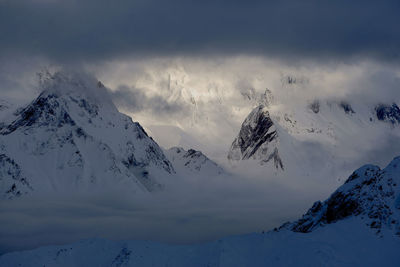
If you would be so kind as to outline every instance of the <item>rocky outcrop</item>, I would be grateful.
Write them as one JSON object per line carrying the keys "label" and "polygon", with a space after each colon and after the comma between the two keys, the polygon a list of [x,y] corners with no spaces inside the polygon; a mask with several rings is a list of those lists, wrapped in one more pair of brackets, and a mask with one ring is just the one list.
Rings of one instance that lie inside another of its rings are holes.
{"label": "rocky outcrop", "polygon": [[376,115],[378,119],[378,120],[388,122],[394,125],[395,124],[400,124],[400,109],[395,102],[392,105],[380,104],[375,107]]}
{"label": "rocky outcrop", "polygon": [[280,157],[277,144],[279,143],[277,130],[265,106],[260,105],[251,112],[242,124],[238,137],[233,141],[228,156],[228,160],[245,160],[252,159],[257,160],[262,164],[273,162],[274,167],[277,169],[283,169],[283,164]]}
{"label": "rocky outcrop", "polygon": [[307,233],[325,225],[331,224],[352,217],[358,217],[379,235],[383,228],[392,230],[396,234],[400,236],[400,157],[397,157],[383,170],[376,166],[372,165],[366,165],[355,171],[340,188],[337,189],[328,199],[323,202],[315,202],[311,209],[299,220],[295,222],[285,224],[279,229],[288,229],[297,232]]}

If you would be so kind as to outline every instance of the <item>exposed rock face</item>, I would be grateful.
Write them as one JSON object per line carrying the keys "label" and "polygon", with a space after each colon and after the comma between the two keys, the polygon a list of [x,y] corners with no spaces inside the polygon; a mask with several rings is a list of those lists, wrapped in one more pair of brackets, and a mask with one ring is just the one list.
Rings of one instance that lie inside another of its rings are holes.
{"label": "exposed rock face", "polygon": [[130,117],[120,113],[109,98],[106,90],[103,85],[94,79],[75,74],[57,73],[53,75],[48,74],[42,83],[43,92],[25,108],[19,109],[14,120],[0,127],[0,177],[1,185],[0,198],[10,198],[22,195],[26,193],[70,191],[90,191],[108,188],[123,188],[134,191],[152,191],[163,186],[160,180],[174,173],[174,169],[159,146],[152,140],[138,123],[132,121]]}
{"label": "exposed rock face", "polygon": [[192,173],[196,173],[204,175],[218,175],[224,172],[222,168],[217,164],[206,156],[200,151],[197,151],[193,149],[186,150],[180,147],[173,147],[166,151],[166,155],[173,164],[178,173],[188,171]]}
{"label": "exposed rock face", "polygon": [[6,195],[9,199],[21,196],[28,193],[32,191],[32,188],[22,173],[20,166],[13,160],[4,154],[0,154],[0,185],[3,191],[2,193]]}
{"label": "exposed rock face", "polygon": [[254,159],[260,161],[261,164],[265,164],[272,161],[276,169],[283,169],[283,164],[279,154],[277,145],[279,141],[275,125],[271,119],[268,110],[262,105],[260,105],[251,112],[242,124],[238,137],[233,141],[228,155],[228,159],[233,160],[243,160]]}
{"label": "exposed rock face", "polygon": [[312,111],[316,114],[319,113],[320,109],[320,102],[318,100],[314,100],[311,104],[310,102],[309,109]]}
{"label": "exposed rock face", "polygon": [[311,209],[299,220],[293,223],[288,223],[280,227],[297,232],[301,232],[305,233],[310,232],[319,227],[352,217],[359,217],[366,225],[375,230],[377,234],[381,234],[382,228],[390,229],[400,236],[400,157],[397,157],[383,170],[376,166],[372,165],[366,165],[355,171],[347,180],[344,185],[337,189],[328,199],[323,202],[315,202]]}
{"label": "exposed rock face", "polygon": [[383,121],[389,122],[392,124],[400,124],[400,108],[396,105],[398,104],[393,103],[391,106],[389,105],[382,104],[378,105],[375,107],[376,113],[378,120]]}
{"label": "exposed rock face", "polygon": [[339,106],[343,109],[346,114],[354,114],[355,112],[352,107],[349,103],[345,101],[341,101],[339,104]]}

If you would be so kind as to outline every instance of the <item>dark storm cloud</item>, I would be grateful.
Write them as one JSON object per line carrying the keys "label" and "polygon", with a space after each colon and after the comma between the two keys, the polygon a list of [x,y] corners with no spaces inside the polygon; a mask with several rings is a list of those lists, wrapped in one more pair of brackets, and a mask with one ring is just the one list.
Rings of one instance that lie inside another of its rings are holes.
{"label": "dark storm cloud", "polygon": [[396,62],[400,60],[400,1],[361,1],[295,0],[273,1],[237,1],[216,0],[196,1],[172,0],[168,1],[146,0],[129,1],[125,0],[108,1],[100,0],[72,0],[68,1],[52,0],[28,0],[12,1],[2,0],[0,4],[0,30],[1,36],[0,49],[1,53],[14,54],[25,53],[44,56],[63,61],[86,60],[101,60],[130,55],[156,55],[217,53],[228,54],[236,53],[251,54],[264,54],[282,58],[295,57],[344,59],[350,57],[370,57]]}

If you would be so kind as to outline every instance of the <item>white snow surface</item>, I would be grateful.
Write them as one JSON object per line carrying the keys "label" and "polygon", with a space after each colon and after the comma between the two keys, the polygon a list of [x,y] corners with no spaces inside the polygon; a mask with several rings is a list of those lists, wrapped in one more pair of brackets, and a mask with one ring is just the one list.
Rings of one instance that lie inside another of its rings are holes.
{"label": "white snow surface", "polygon": [[186,150],[180,147],[173,147],[165,151],[166,156],[172,163],[177,173],[183,177],[187,177],[188,178],[194,175],[202,177],[214,177],[222,174],[226,174],[223,168],[221,168],[218,164],[211,160],[200,151],[192,149]]}
{"label": "white snow surface", "polygon": [[67,267],[76,266],[222,266],[230,267],[237,266],[398,266],[400,261],[397,254],[400,249],[400,239],[390,237],[378,238],[364,227],[360,227],[358,221],[344,221],[309,234],[294,233],[290,231],[280,232],[271,232],[264,234],[257,233],[226,238],[214,242],[190,245],[172,245],[141,241],[112,241],[96,239],[92,239],[69,245],[44,247],[30,251],[9,253],[0,257],[0,266],[63,266]]}
{"label": "white snow surface", "polygon": [[[91,239],[68,245],[43,247],[29,251],[15,252],[5,254],[0,257],[0,266],[399,266],[400,262],[398,255],[400,248],[399,216],[400,176],[400,157],[397,157],[383,170],[371,165],[364,166],[353,173],[342,187],[322,204],[326,209],[315,209],[315,204],[301,220],[266,233],[256,233],[224,238],[213,242],[184,245],[174,245],[143,241],[111,241],[100,239]],[[287,226],[294,226],[305,221],[321,222],[324,213],[334,201],[336,220],[320,223],[304,233],[295,230]],[[360,204],[361,210],[352,210],[347,214],[348,210],[337,201],[337,192],[349,197],[342,204],[353,200]],[[379,221],[383,225],[378,229],[370,224],[371,220]],[[382,211],[379,207],[388,208]],[[371,211],[375,212],[371,219]],[[378,207],[375,211],[373,207]]]}

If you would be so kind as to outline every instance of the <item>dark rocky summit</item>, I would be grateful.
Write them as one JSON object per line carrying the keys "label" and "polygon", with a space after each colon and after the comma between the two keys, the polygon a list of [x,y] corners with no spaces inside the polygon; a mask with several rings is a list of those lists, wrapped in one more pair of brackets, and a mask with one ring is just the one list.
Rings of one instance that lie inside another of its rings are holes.
{"label": "dark rocky summit", "polygon": [[275,126],[265,106],[260,105],[251,112],[242,124],[238,137],[232,143],[228,156],[228,160],[244,160],[253,159],[258,160],[262,164],[272,161],[276,169],[283,169],[283,164],[279,154],[277,146],[278,140],[278,134]]}

